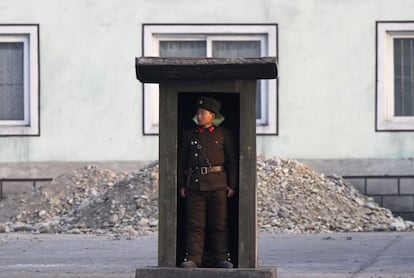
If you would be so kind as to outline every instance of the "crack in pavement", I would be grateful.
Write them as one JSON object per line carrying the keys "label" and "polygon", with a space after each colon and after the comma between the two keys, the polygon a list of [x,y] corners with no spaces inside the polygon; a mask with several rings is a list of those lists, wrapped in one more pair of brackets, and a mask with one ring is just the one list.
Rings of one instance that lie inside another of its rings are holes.
{"label": "crack in pavement", "polygon": [[369,260],[365,263],[360,266],[357,270],[352,272],[351,274],[351,278],[357,277],[354,275],[357,275],[361,273],[365,270],[370,266],[375,264],[378,260],[379,257],[387,250],[396,242],[400,240],[401,238],[400,236],[396,236],[395,238],[390,241],[381,249]]}

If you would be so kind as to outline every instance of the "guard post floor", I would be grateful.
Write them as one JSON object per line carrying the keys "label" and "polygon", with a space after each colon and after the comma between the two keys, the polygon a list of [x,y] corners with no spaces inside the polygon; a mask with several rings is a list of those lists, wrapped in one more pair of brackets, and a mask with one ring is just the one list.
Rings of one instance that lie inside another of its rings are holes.
{"label": "guard post floor", "polygon": [[140,268],[136,270],[136,278],[277,278],[276,271],[275,267],[244,268],[223,269],[215,268],[202,268],[186,269],[180,268],[147,267],[145,268]]}

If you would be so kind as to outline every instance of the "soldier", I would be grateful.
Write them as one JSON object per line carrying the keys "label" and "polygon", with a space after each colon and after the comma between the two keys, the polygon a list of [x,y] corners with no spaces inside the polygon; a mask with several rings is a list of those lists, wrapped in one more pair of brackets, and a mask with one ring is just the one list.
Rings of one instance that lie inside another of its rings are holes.
{"label": "soldier", "polygon": [[[220,114],[221,103],[210,97],[201,97],[197,103],[197,109],[196,120],[198,127],[188,132],[183,136],[179,151],[179,160],[182,165],[179,171],[178,185],[181,197],[185,198],[186,206],[186,228],[185,257],[180,267],[187,268],[194,268],[202,266],[203,257],[207,256],[205,250],[210,250],[208,261],[212,262],[214,267],[225,268],[232,268],[228,246],[227,199],[235,195],[237,184],[237,163],[233,139],[228,130],[218,126],[225,118]],[[208,246],[204,246],[206,241]]]}

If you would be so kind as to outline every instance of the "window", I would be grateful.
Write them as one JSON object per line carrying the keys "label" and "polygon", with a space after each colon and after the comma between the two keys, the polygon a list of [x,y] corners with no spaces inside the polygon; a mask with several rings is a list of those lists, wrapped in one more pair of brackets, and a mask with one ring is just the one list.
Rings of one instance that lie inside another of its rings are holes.
{"label": "window", "polygon": [[[255,25],[175,25],[146,24],[143,27],[143,56],[162,57],[192,57],[239,58],[273,56],[277,56],[277,25],[273,24]],[[256,118],[257,126],[256,130],[258,134],[277,134],[277,80],[261,80],[258,82],[257,95],[257,111]],[[144,134],[158,134],[158,84],[144,84]]]}
{"label": "window", "polygon": [[38,53],[39,49],[38,40],[38,25],[0,25],[0,136],[6,136],[39,135],[39,110],[38,106],[39,100],[39,66]]}
{"label": "window", "polygon": [[414,22],[377,22],[377,118],[377,131],[414,131]]}

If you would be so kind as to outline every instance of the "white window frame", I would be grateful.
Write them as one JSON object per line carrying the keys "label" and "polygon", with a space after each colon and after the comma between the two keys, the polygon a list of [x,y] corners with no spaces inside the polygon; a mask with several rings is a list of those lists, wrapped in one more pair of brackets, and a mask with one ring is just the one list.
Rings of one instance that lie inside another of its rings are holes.
{"label": "white window frame", "polygon": [[[212,39],[229,40],[261,40],[261,50],[262,56],[277,56],[277,24],[249,25],[238,24],[213,25],[201,24],[203,25],[192,24],[188,25],[180,24],[176,25],[150,24],[143,24],[143,56],[154,57],[159,56],[159,40],[195,40],[199,39],[205,41],[207,36],[207,58],[212,51],[208,48]],[[270,80],[261,80],[261,86],[263,91],[268,93],[262,94],[261,103],[262,114],[260,119],[257,120],[256,129],[256,134],[273,134],[277,135],[278,130],[277,119],[278,112],[277,101],[277,79]],[[154,135],[158,134],[159,128],[159,89],[158,84],[146,84],[143,85],[143,113],[144,134],[149,135]]]}
{"label": "white window frame", "polygon": [[376,129],[378,131],[414,131],[414,117],[408,116],[400,116],[396,117],[394,111],[395,108],[394,103],[394,53],[394,39],[401,38],[414,38],[414,22],[377,22],[377,78]]}
{"label": "white window frame", "polygon": [[0,42],[23,42],[24,47],[24,64],[23,68],[24,72],[24,119],[21,121],[0,121],[0,136],[14,136],[35,135],[39,135],[39,53],[39,25],[0,25]]}

